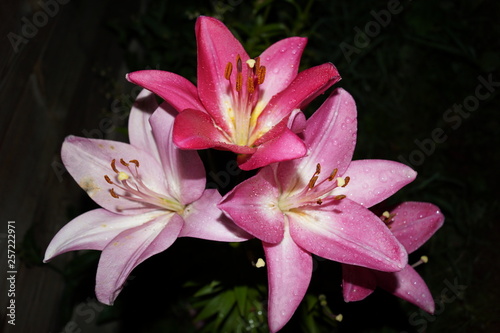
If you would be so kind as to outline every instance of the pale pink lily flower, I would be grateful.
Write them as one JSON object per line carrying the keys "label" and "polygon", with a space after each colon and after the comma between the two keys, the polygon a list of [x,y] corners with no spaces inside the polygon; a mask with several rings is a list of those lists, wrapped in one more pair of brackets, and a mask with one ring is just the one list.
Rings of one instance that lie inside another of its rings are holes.
{"label": "pale pink lily flower", "polygon": [[196,23],[196,32],[198,55],[197,87],[181,76],[169,72],[157,70],[147,70],[130,73],[126,76],[128,80],[154,92],[167,101],[180,113],[175,119],[173,138],[175,144],[182,149],[201,149],[212,148],[231,151],[238,154],[237,162],[242,170],[255,169],[276,162],[293,159],[304,156],[306,148],[302,140],[287,127],[292,112],[301,108],[315,97],[341,79],[333,64],[328,63],[311,68],[298,73],[299,62],[306,43],[306,38],[294,37],[281,40],[271,46],[258,57],[251,59],[240,43],[222,22],[210,17],[199,17]]}
{"label": "pale pink lily flower", "polygon": [[300,159],[282,162],[261,169],[258,174],[238,185],[223,198],[219,206],[237,225],[263,242],[268,272],[269,294],[268,319],[271,332],[276,332],[288,322],[306,293],[312,274],[312,254],[335,261],[386,271],[398,271],[404,268],[407,262],[407,254],[404,248],[380,219],[367,208],[385,199],[413,180],[417,174],[410,168],[397,162],[378,160],[367,160],[351,161],[355,145],[357,124],[355,102],[344,89],[337,89],[307,121],[303,136],[309,151],[308,155]]}
{"label": "pale pink lily flower", "polygon": [[154,95],[144,89],[139,96],[130,114],[129,129],[130,144],[107,140],[92,139],[69,136],[64,141],[61,154],[64,165],[71,175],[93,200],[102,207],[83,214],[72,220],[57,233],[46,250],[44,262],[65,252],[79,250],[102,250],[96,277],[96,296],[101,303],[112,305],[131,271],[144,260],[167,249],[179,237],[190,237],[220,241],[236,242],[247,240],[249,236],[228,220],[216,206],[222,196],[215,190],[205,190],[205,171],[201,160],[196,151],[182,151],[172,144],[173,111],[165,104],[158,107]]}
{"label": "pale pink lily flower", "polygon": [[[377,286],[415,305],[432,314],[435,309],[435,304],[431,294],[425,282],[411,265],[407,265],[404,269],[398,272],[384,272],[351,265],[343,265],[343,294],[345,302],[363,300],[374,291]],[[389,213],[387,212],[383,217],[391,231],[405,248],[408,253],[412,253],[427,241],[444,223],[444,217],[437,206],[429,203],[419,202],[406,202],[399,205]]]}

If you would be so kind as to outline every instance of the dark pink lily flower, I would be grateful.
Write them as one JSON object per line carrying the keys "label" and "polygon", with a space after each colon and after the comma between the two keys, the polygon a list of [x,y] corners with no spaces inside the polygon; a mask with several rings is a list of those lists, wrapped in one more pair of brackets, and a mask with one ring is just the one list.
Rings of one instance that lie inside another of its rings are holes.
{"label": "dark pink lily flower", "polygon": [[158,107],[153,93],[143,90],[130,114],[129,125],[130,144],[114,141],[83,138],[71,136],[65,139],[61,154],[64,165],[72,176],[94,201],[102,207],[80,215],[63,227],[52,240],[46,251],[44,261],[66,252],[78,250],[102,250],[96,277],[96,294],[99,301],[109,305],[113,303],[131,271],[144,260],[167,249],[179,237],[191,237],[211,240],[234,242],[248,240],[248,235],[228,220],[216,206],[222,196],[215,190],[205,190],[205,169],[196,151],[183,151],[174,146],[171,139],[174,118],[168,104]]}
{"label": "dark pink lily flower", "polygon": [[198,72],[197,87],[183,77],[166,71],[146,70],[127,74],[128,80],[154,92],[168,102],[180,113],[175,119],[173,136],[174,144],[183,149],[200,149],[213,148],[232,151],[238,154],[238,163],[241,169],[250,170],[276,162],[298,158],[306,155],[306,148],[302,140],[287,127],[291,112],[300,108],[341,79],[334,65],[328,63],[308,69],[298,73],[299,61],[306,43],[306,38],[294,37],[282,40],[272,45],[257,58],[251,59],[242,46],[221,21],[210,17],[199,17],[196,23],[196,33],[198,52]]}
{"label": "dark pink lily flower", "polygon": [[[351,265],[343,265],[343,294],[345,302],[362,300],[372,293],[377,286],[403,299],[416,305],[429,313],[434,313],[435,304],[427,285],[411,265],[407,265],[404,269],[398,272],[384,272]],[[406,202],[399,205],[384,218],[391,231],[405,248],[408,253],[412,253],[427,241],[444,223],[444,217],[437,206],[429,203],[419,202]]]}
{"label": "dark pink lily flower", "polygon": [[385,199],[413,180],[416,174],[412,169],[400,163],[381,160],[367,160],[351,161],[355,145],[357,127],[355,102],[344,89],[337,89],[307,121],[303,136],[310,153],[304,157],[296,160],[282,162],[262,168],[257,175],[239,184],[223,198],[219,206],[236,224],[249,233],[262,240],[268,268],[269,298],[268,316],[270,330],[275,333],[288,322],[306,293],[312,274],[312,254],[335,261],[385,271],[399,271],[407,265],[407,254],[404,248],[381,220],[367,208]]}

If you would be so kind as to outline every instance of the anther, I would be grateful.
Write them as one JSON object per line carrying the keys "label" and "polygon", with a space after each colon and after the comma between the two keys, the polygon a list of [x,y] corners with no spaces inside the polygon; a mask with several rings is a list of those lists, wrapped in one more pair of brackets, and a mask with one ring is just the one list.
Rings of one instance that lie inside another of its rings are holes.
{"label": "anther", "polygon": [[121,164],[127,167],[129,166],[129,163],[125,162],[122,157],[120,160],[120,162]]}
{"label": "anther", "polygon": [[120,173],[119,172],[116,167],[115,162],[116,164],[116,160],[114,158],[111,162],[111,166],[112,170],[116,173]]}
{"label": "anther", "polygon": [[318,199],[316,203],[319,205],[321,205],[323,203],[322,199]]}
{"label": "anther", "polygon": [[114,184],[109,177],[110,176],[105,175],[104,177],[107,183],[112,184]]}
{"label": "anther", "polygon": [[338,170],[336,167],[332,172],[328,178],[329,181],[332,181],[336,177]]}
{"label": "anther", "polygon": [[240,73],[242,72],[242,63],[240,55],[238,54],[236,58],[237,71]]}
{"label": "anther", "polygon": [[249,75],[247,79],[247,92],[251,94],[252,93],[255,91],[254,81],[253,77]]}
{"label": "anther", "polygon": [[259,70],[261,66],[260,65],[260,57],[256,57],[255,60],[255,65],[254,70]]}
{"label": "anther", "polygon": [[347,176],[344,178],[344,182],[345,182],[343,186],[341,187],[346,187],[348,184],[350,180],[350,178],[351,177]]}
{"label": "anther", "polygon": [[232,68],[233,66],[231,62],[228,62],[226,66],[224,75],[225,79],[230,80],[230,76],[232,72]]}
{"label": "anther", "polygon": [[266,67],[262,66],[258,68],[257,73],[257,82],[259,85],[263,83],[265,79],[266,71]]}
{"label": "anther", "polygon": [[135,160],[130,160],[129,163],[132,163],[136,165],[136,167],[139,167],[139,161],[134,159]]}
{"label": "anther", "polygon": [[119,197],[114,191],[114,189],[110,189],[109,191],[112,197],[117,198],[115,199],[119,199]]}
{"label": "anther", "polygon": [[334,197],[334,200],[341,200],[347,197],[345,196],[347,195],[338,195]]}
{"label": "anther", "polygon": [[310,180],[308,184],[309,189],[312,189],[314,187],[319,175],[321,171],[321,167],[319,163],[316,166],[316,170],[314,174]]}
{"label": "anther", "polygon": [[237,92],[241,92],[242,88],[242,86],[243,82],[242,84],[243,79],[242,74],[241,72],[238,72],[236,78],[236,90]]}

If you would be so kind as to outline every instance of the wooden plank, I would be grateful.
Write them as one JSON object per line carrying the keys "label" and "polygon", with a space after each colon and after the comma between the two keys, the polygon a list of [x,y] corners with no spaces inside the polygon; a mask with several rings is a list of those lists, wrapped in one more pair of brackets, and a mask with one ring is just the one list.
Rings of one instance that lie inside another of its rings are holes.
{"label": "wooden plank", "polygon": [[[0,129],[0,185],[3,189],[0,193],[0,235],[6,232],[8,220],[16,220],[16,245],[20,250],[22,240],[28,230],[33,230],[38,244],[45,250],[50,240],[61,227],[68,222],[67,210],[81,206],[84,194],[67,173],[58,174],[59,151],[64,137],[69,134],[82,135],[82,131],[97,128],[102,117],[101,110],[108,106],[103,87],[105,82],[92,72],[92,68],[111,68],[109,76],[123,80],[123,73],[119,73],[121,65],[121,52],[114,41],[115,37],[105,25],[110,15],[114,15],[116,6],[123,6],[122,2],[112,0],[91,3],[71,2],[60,6],[58,11],[18,53],[3,47],[6,39],[2,41],[0,72],[0,101],[2,106]],[[0,257],[1,292],[0,297],[1,314],[0,331],[5,332],[55,332],[58,328],[59,301],[64,285],[60,276],[46,266],[27,266],[17,258],[18,267],[16,278],[16,326],[8,325],[5,311],[8,300],[5,284],[7,268],[6,264],[7,248],[5,238],[1,238]],[[2,17],[4,8],[9,10],[30,8],[32,12],[17,12],[11,16],[17,19],[2,21],[2,34],[19,29],[19,17],[31,17],[41,9],[33,5],[33,1],[20,1],[15,3],[11,1],[2,4]],[[54,262],[61,264],[68,260],[63,257]]]}

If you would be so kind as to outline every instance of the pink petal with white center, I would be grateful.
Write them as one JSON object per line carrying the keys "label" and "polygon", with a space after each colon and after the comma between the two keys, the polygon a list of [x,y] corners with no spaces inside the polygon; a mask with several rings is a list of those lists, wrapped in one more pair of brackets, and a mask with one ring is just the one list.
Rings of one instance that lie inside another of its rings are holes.
{"label": "pink petal with white center", "polygon": [[256,149],[245,146],[239,146],[231,143],[215,125],[211,117],[207,114],[197,110],[186,110],[177,116],[174,123],[173,136],[173,140],[175,144],[182,149],[198,149],[217,148],[231,151],[242,154],[249,154],[254,153]]}
{"label": "pink petal with white center", "polygon": [[352,161],[348,168],[343,174],[344,177],[349,176],[350,180],[348,185],[342,188],[337,188],[334,193],[347,195],[348,198],[366,207],[370,207],[384,200],[392,195],[411,182],[416,178],[417,173],[409,167],[403,164],[397,162],[384,160],[360,160]]}
{"label": "pink petal with white center", "polygon": [[375,290],[377,286],[376,277],[373,272],[373,270],[363,267],[351,265],[343,264],[342,267],[342,279],[343,297],[345,302],[359,301],[362,300],[368,296]]}
{"label": "pink petal with white center", "polygon": [[182,150],[175,146],[172,137],[174,118],[172,108],[164,103],[158,110],[154,112],[150,119],[151,126],[164,171],[166,184],[168,184],[168,190],[172,197],[176,198],[181,204],[189,204],[201,197],[205,188],[206,178],[205,170],[202,162],[197,152],[189,150]]}
{"label": "pink petal with white center", "polygon": [[77,217],[64,226],[54,237],[50,243],[46,251],[44,261],[46,262],[56,256],[70,251],[83,250],[103,250],[108,243],[121,232],[128,229],[139,226],[156,218],[160,212],[152,211],[143,214],[133,215],[122,215],[113,213],[103,209],[96,209],[85,213]]}
{"label": "pink petal with white center", "polygon": [[307,38],[297,37],[291,37],[279,41],[267,48],[260,56],[260,65],[266,67],[266,74],[264,82],[260,85],[261,93],[259,100],[265,106],[273,96],[284,89],[294,80],[297,75],[301,57],[304,49],[307,43]]}
{"label": "pink petal with white center", "polygon": [[302,189],[307,184],[315,172],[317,164],[320,163],[322,171],[318,178],[318,182],[328,177],[336,168],[340,176],[347,168],[352,158],[356,140],[357,117],[356,106],[352,96],[343,89],[339,88],[334,90],[316,112],[307,120],[306,127],[303,133],[304,139],[310,153],[304,158],[280,164],[277,173],[280,184],[285,187],[284,191],[292,191],[295,185]]}
{"label": "pink petal with white center", "polygon": [[396,214],[390,226],[391,227],[391,231],[406,249],[408,253],[411,253],[417,249],[427,241],[444,223],[444,217],[438,207],[432,204],[423,202],[404,202],[391,211],[391,214]]}
{"label": "pink petal with white center", "polygon": [[242,229],[265,242],[274,244],[280,242],[283,238],[285,217],[278,206],[278,192],[275,181],[272,168],[262,168],[258,174],[237,185],[234,189],[224,196],[219,205],[219,208]]}
{"label": "pink petal with white center", "polygon": [[290,319],[303,299],[309,285],[312,273],[312,259],[311,254],[305,251],[300,247],[295,244],[289,233],[288,228],[286,228],[283,239],[280,243],[276,244],[263,243],[266,258],[266,262],[268,274],[269,298],[268,305],[268,318],[269,328],[271,332],[276,332],[282,328]]}
{"label": "pink petal with white center", "polygon": [[221,200],[221,196],[217,190],[213,189],[207,189],[201,197],[186,208],[183,216],[185,223],[179,237],[190,237],[216,241],[233,242],[238,242],[245,241],[253,237],[238,227],[224,215],[217,205]]}
{"label": "pink petal with white center", "polygon": [[[242,74],[245,79],[247,71],[246,61],[250,58],[240,43],[223,23],[214,18],[202,16],[197,19],[195,28],[196,34],[198,55],[197,78],[197,83],[199,96],[208,111],[214,119],[217,125],[222,128],[225,132],[230,133],[231,131],[227,125],[230,121],[225,111],[225,103],[232,91],[236,94],[234,87],[225,77],[225,72],[226,66],[229,62],[233,63],[233,78],[235,77],[236,67],[236,58],[238,54],[241,58],[242,62]],[[243,85],[242,95],[246,93],[246,85]]]}
{"label": "pink petal with white center", "polygon": [[143,89],[136,99],[129,115],[128,130],[129,140],[130,144],[151,154],[158,160],[160,160],[157,147],[152,134],[152,130],[149,121],[149,119],[152,114],[158,107],[155,95],[151,92],[145,89]]}
{"label": "pink petal with white center", "polygon": [[[125,195],[124,191],[107,182],[103,176],[107,175],[113,182],[118,182],[117,175],[113,170],[111,164],[114,158],[117,170],[131,174],[130,170],[119,162],[122,158],[125,162],[136,159],[140,164],[138,170],[142,180],[150,189],[158,193],[167,195],[166,184],[159,180],[165,179],[163,170],[159,162],[152,155],[129,144],[107,140],[91,139],[69,136],[64,141],[61,152],[61,157],[65,167],[78,184],[94,201],[107,210],[120,214],[130,215],[148,211],[152,207],[122,198],[117,199],[111,196],[110,189],[114,189],[115,193],[119,195]],[[135,169],[134,164],[130,164],[130,168]]]}
{"label": "pink petal with white center", "polygon": [[336,202],[323,205],[319,207],[304,208],[295,213],[291,212],[287,213],[290,224],[290,232],[295,243],[308,251],[324,258],[344,263],[385,271],[399,271],[407,264],[407,254],[404,248],[397,240],[384,223],[375,215],[367,209],[348,199],[343,199]]}
{"label": "pink petal with white center", "polygon": [[175,108],[179,112],[180,112],[186,109],[193,109],[204,110],[204,107],[198,97],[198,92],[196,86],[182,76],[169,72],[158,70],[143,70],[127,74],[126,79],[131,82],[149,90],[153,92],[162,98]]}
{"label": "pink petal with white center", "polygon": [[337,70],[333,64],[327,63],[322,65],[316,66],[305,70],[299,73],[293,81],[283,90],[272,97],[258,118],[257,123],[254,129],[253,133],[267,132],[273,127],[289,116],[293,110],[299,108],[303,104],[305,100],[310,100],[327,89],[340,80],[340,76]]}
{"label": "pink petal with white center", "polygon": [[289,129],[285,128],[281,135],[258,146],[256,152],[238,166],[243,170],[250,170],[266,166],[272,163],[298,158],[304,156],[307,152],[306,146],[302,140]]}
{"label": "pink petal with white center", "polygon": [[120,292],[129,274],[135,267],[148,258],[169,248],[177,238],[183,225],[183,220],[178,214],[162,214],[152,221],[131,229],[127,229],[112,239],[102,252],[97,271],[96,280],[96,295],[98,300],[102,303],[112,305],[114,301]]}
{"label": "pink petal with white center", "polygon": [[396,296],[416,305],[429,313],[433,314],[435,309],[435,304],[431,294],[425,282],[417,272],[408,264],[404,269],[398,272],[389,273],[385,272],[374,271],[374,273],[377,277],[378,286]]}

